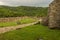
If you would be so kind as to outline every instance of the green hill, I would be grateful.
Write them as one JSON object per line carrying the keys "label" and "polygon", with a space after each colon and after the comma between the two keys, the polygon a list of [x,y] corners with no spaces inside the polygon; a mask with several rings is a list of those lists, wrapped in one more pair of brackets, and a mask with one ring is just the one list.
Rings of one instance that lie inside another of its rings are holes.
{"label": "green hill", "polygon": [[45,7],[35,7],[23,6],[12,7],[8,6],[0,6],[0,17],[14,17],[27,16],[46,16],[47,14],[47,9],[49,8]]}

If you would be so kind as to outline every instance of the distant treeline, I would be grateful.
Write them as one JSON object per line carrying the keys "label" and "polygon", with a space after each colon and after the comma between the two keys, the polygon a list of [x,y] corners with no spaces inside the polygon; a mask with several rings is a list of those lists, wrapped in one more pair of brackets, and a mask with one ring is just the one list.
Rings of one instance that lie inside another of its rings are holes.
{"label": "distant treeline", "polygon": [[0,6],[0,17],[14,17],[27,16],[46,16],[47,15],[48,7],[35,7],[23,6],[14,7],[4,6]]}

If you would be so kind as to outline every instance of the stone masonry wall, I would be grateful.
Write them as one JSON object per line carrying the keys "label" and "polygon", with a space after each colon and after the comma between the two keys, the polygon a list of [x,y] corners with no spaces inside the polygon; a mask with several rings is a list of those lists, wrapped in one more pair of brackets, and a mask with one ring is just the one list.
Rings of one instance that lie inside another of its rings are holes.
{"label": "stone masonry wall", "polygon": [[21,19],[21,17],[10,17],[6,18],[0,18],[0,22],[13,22]]}
{"label": "stone masonry wall", "polygon": [[60,0],[54,0],[49,6],[49,10],[48,15],[49,17],[48,16],[49,20],[49,27],[51,28],[60,27]]}

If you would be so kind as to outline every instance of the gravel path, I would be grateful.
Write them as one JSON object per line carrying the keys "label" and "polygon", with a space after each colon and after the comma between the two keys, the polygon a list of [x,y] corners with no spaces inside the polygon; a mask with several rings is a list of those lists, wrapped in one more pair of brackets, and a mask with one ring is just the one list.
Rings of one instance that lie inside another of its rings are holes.
{"label": "gravel path", "polygon": [[31,23],[27,24],[24,24],[16,26],[6,27],[0,28],[0,34],[3,33],[14,30],[22,28],[28,26],[33,25],[37,23],[38,23],[38,21],[36,22]]}

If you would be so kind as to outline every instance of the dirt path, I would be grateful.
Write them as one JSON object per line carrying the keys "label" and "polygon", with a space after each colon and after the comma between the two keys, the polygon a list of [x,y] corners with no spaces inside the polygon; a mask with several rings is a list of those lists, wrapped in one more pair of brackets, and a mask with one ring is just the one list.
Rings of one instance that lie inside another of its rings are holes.
{"label": "dirt path", "polygon": [[0,34],[3,33],[14,30],[21,28],[32,25],[36,24],[38,21],[36,22],[31,23],[27,24],[24,24],[16,26],[6,27],[0,28]]}

